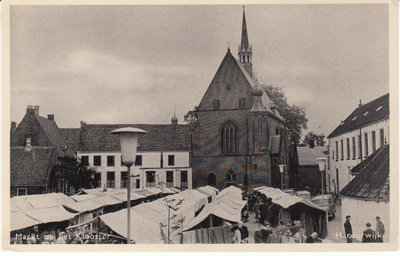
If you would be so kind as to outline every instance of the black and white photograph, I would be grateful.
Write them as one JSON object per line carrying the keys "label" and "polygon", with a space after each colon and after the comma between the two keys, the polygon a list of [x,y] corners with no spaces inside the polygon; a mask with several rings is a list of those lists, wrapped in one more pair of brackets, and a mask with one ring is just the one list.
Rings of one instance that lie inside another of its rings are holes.
{"label": "black and white photograph", "polygon": [[2,225],[8,231],[7,250],[62,246],[63,250],[78,244],[83,248],[117,244],[129,250],[139,244],[172,246],[177,245],[221,244],[267,251],[277,244],[292,244],[281,248],[295,250],[308,243],[327,244],[331,248],[373,250],[398,247],[398,155],[392,153],[398,149],[398,91],[392,67],[397,67],[397,29],[391,29],[397,9],[397,1],[383,1],[375,3],[328,3],[288,4],[261,2],[199,4],[195,2],[146,4],[131,2],[124,4],[58,4],[52,1],[41,4],[7,1],[3,6],[3,46],[3,100],[3,138],[3,206],[9,215]]}

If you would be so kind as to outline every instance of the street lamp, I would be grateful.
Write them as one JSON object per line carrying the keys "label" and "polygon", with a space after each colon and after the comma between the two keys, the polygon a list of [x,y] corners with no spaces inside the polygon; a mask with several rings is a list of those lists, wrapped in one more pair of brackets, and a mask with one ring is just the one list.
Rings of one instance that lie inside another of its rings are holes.
{"label": "street lamp", "polygon": [[322,194],[323,206],[326,213],[325,215],[326,223],[326,230],[328,227],[328,216],[329,204],[326,208],[325,203],[326,203],[324,199],[324,178],[323,174],[325,170],[326,158],[318,158],[315,160],[317,160],[319,167],[319,169],[321,173],[321,186]]}
{"label": "street lamp", "polygon": [[277,166],[279,166],[279,168],[281,176],[281,190],[283,190],[283,174],[285,166],[285,165],[282,164]]}
{"label": "street lamp", "polygon": [[131,166],[134,165],[136,156],[138,135],[148,133],[145,131],[137,128],[128,127],[122,128],[111,131],[110,134],[116,134],[120,136],[120,141],[122,157],[122,164],[127,166],[127,244],[131,244],[130,233],[130,219],[131,197]]}

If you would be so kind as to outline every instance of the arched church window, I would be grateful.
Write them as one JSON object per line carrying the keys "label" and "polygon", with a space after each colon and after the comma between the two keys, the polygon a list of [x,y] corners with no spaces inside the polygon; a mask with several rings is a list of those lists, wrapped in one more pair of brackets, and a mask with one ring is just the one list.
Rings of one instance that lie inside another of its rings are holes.
{"label": "arched church window", "polygon": [[222,149],[223,153],[236,153],[236,147],[237,131],[237,127],[233,122],[229,121],[222,126],[221,139],[222,137]]}
{"label": "arched church window", "polygon": [[225,175],[225,179],[226,183],[227,186],[232,185],[236,185],[237,180],[237,176],[235,172],[230,169]]}
{"label": "arched church window", "polygon": [[207,177],[207,185],[214,186],[216,186],[216,175],[214,173],[210,173]]}

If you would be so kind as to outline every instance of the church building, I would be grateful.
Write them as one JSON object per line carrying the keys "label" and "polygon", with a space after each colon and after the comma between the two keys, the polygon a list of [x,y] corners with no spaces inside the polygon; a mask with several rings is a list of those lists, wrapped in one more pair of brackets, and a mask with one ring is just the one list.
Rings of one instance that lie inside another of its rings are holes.
{"label": "church building", "polygon": [[[279,170],[279,164],[288,165],[288,134],[282,118],[274,105],[260,85],[253,72],[252,63],[253,50],[248,37],[245,12],[243,7],[243,16],[241,42],[238,48],[238,59],[234,56],[229,48],[208,88],[195,112],[195,121],[192,127],[192,152],[193,186],[211,185],[220,188],[232,185],[250,189],[259,186],[266,186],[281,187],[281,174]],[[286,167],[283,174],[284,184],[288,184],[288,177]]]}

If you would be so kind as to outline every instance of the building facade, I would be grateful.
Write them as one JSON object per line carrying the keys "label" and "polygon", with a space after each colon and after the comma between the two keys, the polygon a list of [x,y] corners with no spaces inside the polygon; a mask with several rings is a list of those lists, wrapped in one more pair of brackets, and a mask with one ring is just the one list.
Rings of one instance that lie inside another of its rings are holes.
{"label": "building facade", "polygon": [[[319,169],[319,165],[316,159],[326,157],[325,153],[327,150],[327,146],[318,146],[312,147],[307,146],[303,147],[297,147],[299,166],[299,176],[297,190],[308,190],[312,195],[316,195],[320,193],[322,185],[321,172]],[[325,192],[329,184],[324,184],[324,190]]]}
{"label": "building facade", "polygon": [[177,120],[175,116],[170,124],[163,125],[151,124],[102,125],[81,123],[81,131],[77,155],[81,162],[91,167],[95,167],[97,171],[96,176],[96,187],[117,188],[117,189],[127,187],[127,167],[121,164],[121,154],[119,140],[118,136],[109,134],[112,130],[124,127],[135,127],[146,131],[149,133],[139,135],[137,154],[135,163],[131,170],[131,188],[146,188],[159,186],[170,187],[176,187],[184,189],[192,189],[192,171],[190,161],[190,132],[187,125],[181,125],[177,124]]}
{"label": "building facade", "polygon": [[67,192],[68,188],[63,184],[57,184],[51,183],[51,175],[52,167],[58,163],[58,157],[69,156],[74,156],[73,151],[65,141],[63,135],[57,125],[53,114],[48,114],[47,118],[43,117],[39,115],[39,106],[33,106],[29,105],[23,118],[18,125],[14,122],[11,122],[10,137],[10,196],[37,194],[55,192]]}
{"label": "building facade", "polygon": [[[194,186],[211,185],[220,188],[231,185],[236,185],[249,188],[266,185],[280,188],[281,176],[278,165],[283,164],[287,165],[288,137],[286,128],[274,105],[268,97],[255,77],[252,68],[252,47],[249,43],[247,32],[246,17],[243,9],[242,33],[241,42],[238,48],[238,60],[233,56],[229,48],[199,105],[195,110],[195,121],[192,125],[192,161]],[[285,185],[288,179],[287,170],[285,170]]]}
{"label": "building facade", "polygon": [[[377,150],[359,164],[354,167],[354,171],[358,173],[356,177],[349,182],[340,192],[342,203],[342,224],[345,220],[345,216],[352,215],[351,221],[354,234],[361,234],[366,228],[366,223],[369,222],[373,225],[372,228],[375,229],[375,222],[376,216],[379,216],[381,221],[384,223],[386,232],[383,237],[383,242],[389,242],[390,234],[390,206],[390,162],[389,145],[384,145]],[[355,240],[362,240],[359,235]]]}
{"label": "building facade", "polygon": [[327,179],[328,188],[330,192],[338,193],[344,187],[358,174],[350,170],[381,147],[389,143],[389,94],[386,94],[366,104],[361,104],[328,136],[329,144],[329,153]]}

